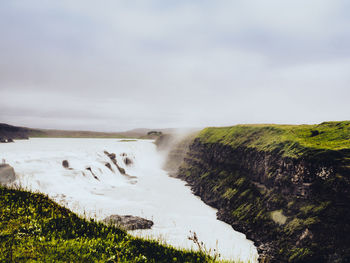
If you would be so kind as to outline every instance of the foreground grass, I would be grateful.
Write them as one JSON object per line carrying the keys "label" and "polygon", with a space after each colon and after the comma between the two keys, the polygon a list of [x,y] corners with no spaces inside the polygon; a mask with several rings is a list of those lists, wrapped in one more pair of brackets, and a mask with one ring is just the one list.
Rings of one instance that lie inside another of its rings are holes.
{"label": "foreground grass", "polygon": [[155,241],[146,240],[132,237],[125,232],[115,227],[81,218],[67,209],[57,204],[44,195],[21,190],[10,189],[0,186],[0,262],[214,262],[213,259],[203,253],[176,249],[170,246],[161,245]]}
{"label": "foreground grass", "polygon": [[220,143],[232,146],[233,148],[244,147],[248,147],[255,148],[262,151],[280,151],[284,156],[295,157],[303,155],[311,150],[328,150],[337,151],[350,148],[350,121],[344,121],[340,122],[326,122],[316,125],[276,125],[272,124],[244,125],[238,125],[230,127],[211,128],[207,128],[201,131],[198,138],[205,143]]}

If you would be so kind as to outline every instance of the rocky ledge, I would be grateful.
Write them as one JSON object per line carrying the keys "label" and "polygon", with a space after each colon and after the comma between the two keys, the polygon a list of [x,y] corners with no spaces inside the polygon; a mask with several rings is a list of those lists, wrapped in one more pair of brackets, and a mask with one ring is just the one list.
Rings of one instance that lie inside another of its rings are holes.
{"label": "rocky ledge", "polygon": [[153,226],[153,221],[142,218],[137,216],[127,215],[112,215],[107,217],[102,221],[108,224],[112,224],[116,225],[116,226],[126,230],[149,229]]}

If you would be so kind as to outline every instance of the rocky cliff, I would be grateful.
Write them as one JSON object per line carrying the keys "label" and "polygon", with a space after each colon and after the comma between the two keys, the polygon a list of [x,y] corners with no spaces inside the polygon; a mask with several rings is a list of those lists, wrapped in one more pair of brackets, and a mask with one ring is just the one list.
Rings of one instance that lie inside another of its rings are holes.
{"label": "rocky cliff", "polygon": [[30,133],[30,129],[21,127],[14,126],[6,124],[0,123],[0,142],[12,142],[14,138],[15,139],[28,139],[29,133]]}
{"label": "rocky cliff", "polygon": [[[350,122],[329,122],[318,125],[288,126],[270,125],[251,125],[222,128],[207,128],[200,132],[190,143],[176,176],[188,182],[195,194],[201,197],[204,202],[218,209],[218,218],[232,225],[234,229],[246,234],[248,238],[254,241],[264,262],[268,261],[273,262],[350,262]],[[178,157],[178,149],[170,152],[170,159],[174,159],[174,155]]]}

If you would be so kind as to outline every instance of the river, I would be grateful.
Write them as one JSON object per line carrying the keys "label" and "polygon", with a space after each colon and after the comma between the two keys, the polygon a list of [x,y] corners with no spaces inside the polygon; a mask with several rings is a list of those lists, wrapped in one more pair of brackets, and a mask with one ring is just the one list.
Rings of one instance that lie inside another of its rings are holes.
{"label": "river", "polygon": [[[39,191],[47,194],[57,202],[67,207],[78,214],[100,220],[112,214],[140,216],[155,222],[151,230],[128,231],[133,235],[154,238],[175,246],[185,248],[197,248],[189,238],[190,231],[196,232],[199,240],[203,242],[208,250],[216,249],[220,254],[222,259],[240,260],[244,262],[257,262],[257,251],[252,241],[246,239],[245,235],[233,230],[231,226],[216,219],[216,210],[206,205],[197,197],[192,194],[190,189],[183,181],[168,176],[167,172],[162,169],[164,157],[158,153],[153,142],[149,140],[130,140],[109,139],[33,138],[29,140],[19,140],[14,143],[0,144],[0,158],[3,159],[15,169],[17,179],[14,183],[33,191]],[[129,176],[122,175],[104,152],[116,153],[116,160]],[[63,159],[68,161],[70,169],[64,168],[62,164]],[[126,156],[133,162],[129,166],[124,163]],[[106,166],[107,162],[111,164],[113,171]]]}

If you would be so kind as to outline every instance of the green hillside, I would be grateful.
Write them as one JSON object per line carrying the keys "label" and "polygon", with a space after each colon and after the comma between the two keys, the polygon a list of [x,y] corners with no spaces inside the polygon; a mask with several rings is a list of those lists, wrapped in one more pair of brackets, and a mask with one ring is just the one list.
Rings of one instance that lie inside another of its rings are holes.
{"label": "green hillside", "polygon": [[46,195],[20,190],[10,189],[0,186],[0,262],[214,262],[211,258],[203,253],[176,249],[170,246],[165,246],[156,242],[132,237],[125,232],[113,226],[107,226],[101,223],[83,219],[61,206],[52,201]]}
{"label": "green hillside", "polygon": [[316,125],[281,125],[269,124],[247,125],[238,125],[230,127],[222,127],[218,128],[212,127],[202,130],[198,136],[203,143],[220,143],[232,146],[233,148],[244,147],[248,147],[255,148],[262,151],[277,151],[281,153],[285,156],[293,157],[297,157],[308,152],[312,151],[316,152],[320,150],[331,150],[336,151],[350,148],[350,121],[344,121],[340,122],[326,122]]}

